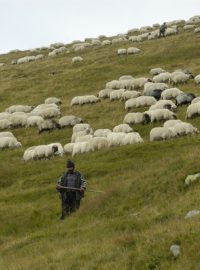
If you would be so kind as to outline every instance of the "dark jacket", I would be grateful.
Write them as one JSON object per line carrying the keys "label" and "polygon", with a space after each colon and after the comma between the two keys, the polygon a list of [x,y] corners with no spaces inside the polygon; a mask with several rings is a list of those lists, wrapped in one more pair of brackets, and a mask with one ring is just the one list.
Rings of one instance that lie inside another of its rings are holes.
{"label": "dark jacket", "polygon": [[[74,171],[73,173],[75,176],[75,188],[82,188],[86,189],[86,181],[82,174],[81,173],[77,171]],[[66,171],[67,172],[64,172],[63,176],[59,179],[58,184],[65,187],[69,187],[68,182],[68,174],[70,174]],[[80,200],[83,197],[84,193],[84,192],[77,191],[73,191],[76,192],[76,200]],[[60,188],[56,189],[61,193],[61,198],[68,194],[65,194],[71,190],[59,189]]]}

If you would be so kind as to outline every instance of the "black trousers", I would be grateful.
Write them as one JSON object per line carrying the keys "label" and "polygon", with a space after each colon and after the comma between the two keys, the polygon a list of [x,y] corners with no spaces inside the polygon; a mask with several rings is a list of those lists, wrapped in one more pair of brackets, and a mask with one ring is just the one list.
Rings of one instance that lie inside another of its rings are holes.
{"label": "black trousers", "polygon": [[68,215],[72,212],[76,211],[80,206],[80,200],[77,200],[76,197],[76,192],[70,191],[71,192],[66,192],[62,194],[61,195],[61,202],[62,212],[62,216],[64,216]]}

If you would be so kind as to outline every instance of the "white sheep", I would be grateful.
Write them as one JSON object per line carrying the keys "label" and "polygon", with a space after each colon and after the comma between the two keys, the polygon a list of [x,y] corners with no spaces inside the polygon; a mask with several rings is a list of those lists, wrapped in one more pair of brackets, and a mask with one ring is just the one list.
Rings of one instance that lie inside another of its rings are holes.
{"label": "white sheep", "polygon": [[150,135],[150,141],[165,140],[170,139],[176,137],[176,133],[170,128],[164,127],[156,127],[152,129],[151,128]]}
{"label": "white sheep", "polygon": [[120,132],[114,133],[116,132],[112,132],[110,133],[109,133],[107,137],[108,141],[108,147],[116,146],[120,146],[123,145],[124,141],[123,143],[125,137],[125,133]]}
{"label": "white sheep", "polygon": [[69,116],[64,116],[59,119],[59,123],[62,128],[68,126],[73,126],[75,125],[83,122],[82,118],[74,116],[75,115],[67,115]]}
{"label": "white sheep", "polygon": [[133,79],[132,75],[122,75],[124,76],[120,76],[119,81],[124,80],[129,80]]}
{"label": "white sheep", "polygon": [[186,118],[191,118],[197,115],[200,115],[200,101],[193,103],[188,106],[187,109],[186,114]]}
{"label": "white sheep", "polygon": [[37,106],[37,107],[32,110],[30,114],[33,115],[40,116],[44,118],[48,118],[59,117],[61,113],[59,108],[58,107],[55,103],[51,103],[53,104],[41,104]]}
{"label": "white sheep", "polygon": [[170,109],[170,110],[174,111],[178,108],[177,107],[171,100],[161,100],[157,101],[154,105],[150,106],[149,110],[162,109]]}
{"label": "white sheep", "polygon": [[186,83],[191,77],[192,79],[192,75],[185,74],[180,72],[181,73],[178,73],[173,77],[171,79],[172,84],[176,85],[177,84],[182,83]]}
{"label": "white sheep", "polygon": [[144,113],[149,115],[149,116],[151,120],[151,122],[159,121],[164,120],[174,119],[176,118],[176,114],[171,111],[167,109],[157,109],[153,110],[145,111]]}
{"label": "white sheep", "polygon": [[100,98],[97,97],[93,95],[86,95],[84,96],[77,96],[73,98],[71,102],[71,106],[76,105],[80,105],[92,103],[96,103],[100,101]]}
{"label": "white sheep", "polygon": [[27,123],[27,121],[28,115],[26,113],[20,112],[16,112],[12,114],[11,115],[9,118],[10,122],[12,123],[12,127],[25,127]]}
{"label": "white sheep", "polygon": [[169,127],[173,127],[178,123],[182,123],[182,121],[178,119],[171,119],[173,120],[168,120],[164,122],[163,126],[169,128]]}
{"label": "white sheep", "polygon": [[134,85],[134,89],[142,89],[147,82],[152,81],[150,79],[143,77],[139,77],[141,78],[136,78],[132,79],[132,84]]}
{"label": "white sheep", "polygon": [[61,126],[54,120],[49,119],[45,120],[42,122],[38,124],[38,132],[39,134],[45,131],[52,131],[54,129],[61,129]]}
{"label": "white sheep", "polygon": [[12,122],[10,120],[6,119],[1,119],[0,122],[0,128],[1,130],[6,129],[12,128],[13,126]]}
{"label": "white sheep", "polygon": [[71,143],[69,143],[65,144],[63,148],[65,153],[69,153],[72,154],[74,145],[75,145],[75,142]]}
{"label": "white sheep", "polygon": [[4,132],[0,132],[0,138],[3,137],[15,137],[12,132],[6,131]]}
{"label": "white sheep", "polygon": [[113,91],[113,89],[103,89],[99,91],[98,96],[100,98],[105,99],[103,98],[108,98],[110,95],[111,91]]}
{"label": "white sheep", "polygon": [[170,28],[168,27],[165,32],[165,36],[174,35],[178,33],[178,30],[176,28],[172,27]]}
{"label": "white sheep", "polygon": [[95,150],[99,150],[103,148],[107,148],[108,146],[108,139],[105,137],[93,137],[90,141],[91,146],[92,144],[92,149]]}
{"label": "white sheep", "polygon": [[7,112],[1,112],[0,115],[0,120],[8,119],[8,121],[11,114]]}
{"label": "white sheep", "polygon": [[137,54],[141,53],[141,50],[135,47],[129,47],[127,50],[127,54]]}
{"label": "white sheep", "polygon": [[123,48],[124,49],[120,48],[122,49],[118,49],[117,52],[118,55],[126,55],[127,54],[127,50]]}
{"label": "white sheep", "polygon": [[175,98],[180,94],[184,92],[177,88],[170,88],[168,89],[167,89],[163,91],[162,90],[161,97],[163,100],[168,100],[174,98]]}
{"label": "white sheep", "polygon": [[138,143],[142,143],[144,142],[139,133],[135,132],[131,132],[126,134],[125,135],[123,142],[123,145]]}
{"label": "white sheep", "polygon": [[194,98],[191,103],[191,104],[196,103],[200,101],[200,96],[199,96],[195,98]]}
{"label": "white sheep", "polygon": [[156,83],[160,83],[164,82],[162,83],[168,82],[170,81],[171,75],[169,72],[163,72],[153,77],[153,82]]}
{"label": "white sheep", "polygon": [[91,131],[91,126],[89,124],[85,123],[80,123],[73,126],[73,133],[77,133],[76,132],[87,130],[85,131]]}
{"label": "white sheep", "polygon": [[37,147],[35,146],[31,147],[28,147],[30,148],[26,149],[23,155],[23,160],[26,161],[33,160],[34,158],[34,149]]}
{"label": "white sheep", "polygon": [[39,116],[29,116],[28,115],[27,120],[26,126],[29,127],[36,127],[42,124],[44,121],[43,117]]}
{"label": "white sheep", "polygon": [[199,84],[200,82],[200,74],[198,75],[194,78],[196,84]]}
{"label": "white sheep", "polygon": [[165,72],[165,70],[161,68],[154,68],[150,70],[150,74],[153,76],[157,75],[161,73]]}
{"label": "white sheep", "polygon": [[128,90],[122,93],[122,100],[127,100],[131,98],[135,98],[140,96],[142,94],[140,92],[136,91],[132,90],[134,91]]}
{"label": "white sheep", "polygon": [[194,25],[190,24],[192,25],[187,25],[183,26],[183,29],[186,30],[190,30],[195,28],[196,26],[193,24]]}
{"label": "white sheep", "polygon": [[102,43],[103,46],[107,45],[111,45],[113,43],[109,40],[103,40]]}
{"label": "white sheep", "polygon": [[126,101],[125,104],[125,110],[129,110],[128,109],[136,107],[136,108],[141,107],[151,106],[152,105],[156,103],[156,99],[154,97],[148,96],[139,96],[141,97],[133,98],[132,98]]}
{"label": "white sheep", "polygon": [[192,124],[184,122],[180,122],[182,123],[177,123],[177,124],[173,126],[173,130],[175,131],[178,136],[191,135],[199,134],[199,130],[192,125]]}
{"label": "white sheep", "polygon": [[152,95],[153,91],[158,89],[163,91],[164,90],[168,88],[168,85],[164,83],[158,83],[148,82],[144,85],[144,89],[143,94],[147,96],[150,95]]}
{"label": "white sheep", "polygon": [[122,95],[125,91],[125,89],[117,89],[119,90],[114,90],[110,92],[110,98],[109,96],[110,100],[111,101],[118,100],[122,98]]}
{"label": "white sheep", "polygon": [[89,142],[93,137],[93,135],[89,134],[85,134],[87,135],[84,135],[76,137],[75,142],[75,143],[78,142]]}
{"label": "white sheep", "polygon": [[0,137],[0,149],[9,148],[11,149],[20,147],[23,145],[14,137]]}
{"label": "white sheep", "polygon": [[133,131],[133,129],[127,124],[126,123],[118,125],[113,128],[113,132],[119,132],[128,133]]}
{"label": "white sheep", "polygon": [[76,143],[75,144],[73,148],[72,155],[73,156],[74,156],[78,154],[86,153],[91,151],[95,151],[94,150],[92,146],[89,142],[78,142]]}
{"label": "white sheep", "polygon": [[48,97],[50,98],[46,98],[44,102],[46,104],[53,104],[51,103],[60,104],[62,103],[60,99],[55,97]]}
{"label": "white sheep", "polygon": [[123,123],[132,124],[145,124],[150,122],[150,117],[148,115],[141,112],[137,112],[135,113],[130,113],[126,114],[124,118]]}
{"label": "white sheep", "polygon": [[62,145],[59,143],[50,143],[52,144],[44,145],[40,145],[28,148],[24,153],[23,158],[26,161],[33,159],[34,160],[46,158],[50,159],[49,158],[55,155],[63,156],[63,152],[64,153]]}
{"label": "white sheep", "polygon": [[24,113],[30,112],[33,108],[33,106],[23,105],[13,105],[11,106],[7,108],[6,108],[5,112],[10,113],[10,114],[16,112],[26,112]]}
{"label": "white sheep", "polygon": [[199,33],[200,31],[200,27],[198,27],[194,29],[194,33]]}
{"label": "white sheep", "polygon": [[75,56],[77,57],[73,57],[72,60],[72,64],[77,63],[83,62],[83,58],[79,56]]}
{"label": "white sheep", "polygon": [[98,129],[94,131],[94,137],[107,137],[107,135],[112,131],[109,129]]}

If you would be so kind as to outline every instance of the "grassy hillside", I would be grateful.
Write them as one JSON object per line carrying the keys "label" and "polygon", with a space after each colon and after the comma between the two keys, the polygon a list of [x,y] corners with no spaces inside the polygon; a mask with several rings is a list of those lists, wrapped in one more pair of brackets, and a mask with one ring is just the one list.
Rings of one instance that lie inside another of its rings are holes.
{"label": "grassy hillside", "polygon": [[[199,208],[200,182],[185,188],[184,180],[187,175],[200,171],[199,151],[200,136],[189,136],[163,142],[149,142],[149,131],[161,123],[145,125],[137,125],[131,126],[142,135],[145,143],[112,148],[73,157],[77,168],[84,174],[88,182],[88,188],[104,190],[104,194],[87,192],[79,211],[72,215],[63,222],[59,221],[60,209],[60,201],[54,186],[58,178],[65,169],[66,160],[72,156],[56,157],[50,160],[32,161],[26,163],[21,159],[26,148],[35,145],[61,141],[62,145],[70,141],[73,129],[67,128],[39,135],[35,128],[19,128],[12,131],[22,144],[23,148],[12,150],[4,150],[0,152],[0,259],[0,269],[19,270],[51,270],[60,270],[129,269],[146,270],[159,269],[196,270],[200,269],[200,251],[199,216],[185,221],[184,217],[188,211]],[[80,52],[59,55],[51,58],[47,57],[39,61],[18,65],[10,65],[11,60],[33,54],[29,52],[20,52],[0,55],[0,61],[8,64],[0,68],[0,113],[9,106],[15,104],[37,105],[44,102],[45,97],[55,96],[62,99],[63,103],[61,107],[62,115],[74,114],[81,117],[94,128],[112,128],[123,121],[125,114],[123,101],[112,102],[105,100],[99,104],[69,107],[73,96],[88,94],[96,94],[105,87],[105,83],[129,73],[135,77],[148,76],[150,68],[161,67],[171,72],[179,68],[190,68],[195,75],[200,74],[200,37],[189,31],[165,38],[135,44],[130,43],[118,44],[106,47],[93,47]],[[117,48],[127,48],[133,45],[141,49],[142,55],[117,57]],[[191,82],[179,86],[181,90],[200,95],[200,87]],[[169,253],[170,244],[181,244],[181,255],[176,259]],[[81,55],[84,59],[84,63],[77,65],[71,65],[72,56]],[[185,120],[186,106],[178,109],[178,118]],[[200,130],[200,117],[188,121]],[[54,72],[54,76],[49,75]]]}

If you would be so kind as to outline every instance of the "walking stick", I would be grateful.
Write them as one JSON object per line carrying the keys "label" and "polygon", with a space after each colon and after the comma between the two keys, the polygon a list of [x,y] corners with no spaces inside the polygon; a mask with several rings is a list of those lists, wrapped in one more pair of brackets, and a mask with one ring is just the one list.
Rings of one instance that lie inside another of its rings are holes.
{"label": "walking stick", "polygon": [[[79,188],[66,187],[58,184],[57,187],[58,188],[70,190],[81,191],[81,189]],[[105,193],[106,192],[98,190],[90,189],[85,190],[89,192],[101,193]]]}

